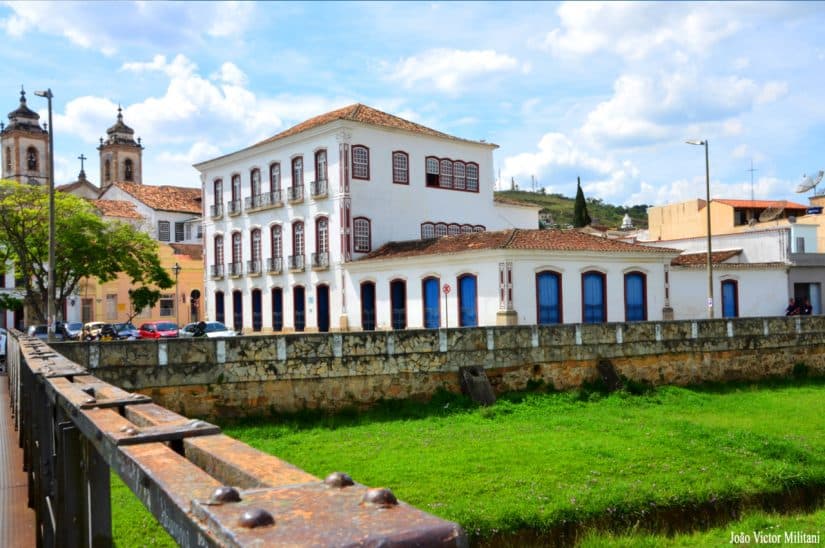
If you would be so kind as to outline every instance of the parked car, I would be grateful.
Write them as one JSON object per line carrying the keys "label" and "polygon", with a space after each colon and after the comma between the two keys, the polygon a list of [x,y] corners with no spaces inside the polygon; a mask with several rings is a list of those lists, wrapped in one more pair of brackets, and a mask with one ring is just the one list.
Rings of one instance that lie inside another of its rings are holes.
{"label": "parked car", "polygon": [[6,351],[7,333],[4,328],[0,328],[0,362],[5,362],[6,356]]}
{"label": "parked car", "polygon": [[118,339],[123,340],[133,340],[139,338],[139,330],[130,322],[126,322],[122,323],[118,323],[112,324],[117,333]]}
{"label": "parked car", "polygon": [[83,331],[81,336],[81,340],[93,340],[99,338],[102,327],[107,324],[97,321],[99,322],[88,322],[84,324]]}
{"label": "parked car", "polygon": [[155,321],[142,324],[139,329],[139,339],[177,338],[179,329],[175,322],[160,321]]}
{"label": "parked car", "polygon": [[83,327],[82,322],[69,322],[65,323],[61,323],[59,326],[59,331],[65,340],[79,340]]}
{"label": "parked car", "polygon": [[[205,331],[204,336],[212,338],[217,337],[227,337],[236,336],[237,334],[234,330],[230,330],[226,325],[220,322],[212,321],[214,322],[205,322]],[[192,337],[197,335],[199,321],[185,325],[180,331],[179,337]]]}
{"label": "parked car", "polygon": [[[27,331],[27,335],[36,337],[42,340],[46,341],[48,338],[48,327],[44,324],[39,325],[33,325],[28,327]],[[62,340],[63,338],[62,334],[58,330],[55,333],[55,340]]]}

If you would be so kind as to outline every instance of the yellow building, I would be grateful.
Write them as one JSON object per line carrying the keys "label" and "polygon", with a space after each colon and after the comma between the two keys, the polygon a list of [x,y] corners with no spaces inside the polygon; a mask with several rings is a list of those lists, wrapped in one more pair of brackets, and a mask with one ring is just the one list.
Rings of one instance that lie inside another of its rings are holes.
{"label": "yellow building", "polygon": [[[802,221],[803,215],[805,223],[820,224],[821,215],[806,215],[807,206],[789,201],[712,199],[710,204],[711,234],[728,234],[746,231],[755,227],[763,228],[786,225],[790,219]],[[707,202],[701,198],[678,203],[648,208],[648,239],[652,241],[682,239],[707,235]],[[825,200],[825,196],[810,199],[812,203],[818,198]]]}

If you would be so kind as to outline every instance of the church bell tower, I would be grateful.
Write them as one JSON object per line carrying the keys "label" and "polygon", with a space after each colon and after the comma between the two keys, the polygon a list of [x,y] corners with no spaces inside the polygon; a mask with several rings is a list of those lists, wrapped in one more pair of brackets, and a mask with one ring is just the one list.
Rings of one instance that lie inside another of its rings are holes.
{"label": "church bell tower", "polygon": [[8,125],[0,123],[0,149],[2,149],[2,178],[23,183],[48,185],[49,146],[48,131],[41,126],[39,121],[40,115],[28,108],[24,89],[21,86],[19,107],[8,114],[9,121]]}
{"label": "church bell tower", "polygon": [[135,142],[134,135],[134,130],[123,122],[122,108],[118,107],[117,122],[107,130],[107,139],[101,138],[99,147],[100,165],[100,186],[103,190],[115,182],[124,182],[142,184],[142,153],[143,147],[139,138]]}

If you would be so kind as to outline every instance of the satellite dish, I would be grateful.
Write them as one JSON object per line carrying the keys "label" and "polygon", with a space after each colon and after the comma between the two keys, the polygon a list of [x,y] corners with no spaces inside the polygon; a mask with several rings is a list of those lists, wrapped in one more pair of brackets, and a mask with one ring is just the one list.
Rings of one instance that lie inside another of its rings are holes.
{"label": "satellite dish", "polygon": [[775,219],[781,215],[784,210],[784,206],[780,206],[778,207],[768,207],[760,214],[758,218],[759,222],[766,222],[771,221]]}
{"label": "satellite dish", "polygon": [[799,193],[807,192],[808,190],[815,189],[818,184],[822,181],[823,176],[825,173],[823,170],[820,170],[815,177],[803,175],[803,180],[801,184],[796,188],[796,192]]}

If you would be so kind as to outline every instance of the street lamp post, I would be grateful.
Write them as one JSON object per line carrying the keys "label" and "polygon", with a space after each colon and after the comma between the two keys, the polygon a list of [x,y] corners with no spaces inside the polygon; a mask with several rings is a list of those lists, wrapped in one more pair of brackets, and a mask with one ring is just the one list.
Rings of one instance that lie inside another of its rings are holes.
{"label": "street lamp post", "polygon": [[182,269],[182,267],[176,262],[172,269],[175,276],[175,286],[176,290],[175,297],[175,309],[176,323],[179,327],[179,303],[178,280],[178,276]]}
{"label": "street lamp post", "polygon": [[54,130],[52,116],[52,103],[53,95],[50,88],[44,91],[35,91],[35,95],[46,98],[48,103],[49,163],[49,239],[48,262],[47,327],[47,340],[52,343],[55,339],[56,318],[55,303],[55,278],[54,274],[55,266],[55,219],[54,186]]}
{"label": "street lamp post", "polygon": [[687,144],[704,146],[705,151],[706,169],[706,198],[707,250],[707,294],[708,318],[714,319],[713,296],[712,250],[711,216],[710,207],[711,204],[710,197],[709,162],[708,147],[708,139],[703,140],[686,140]]}

